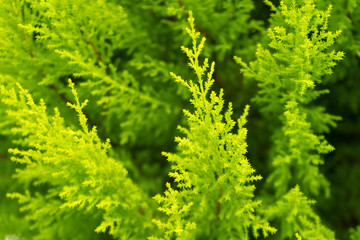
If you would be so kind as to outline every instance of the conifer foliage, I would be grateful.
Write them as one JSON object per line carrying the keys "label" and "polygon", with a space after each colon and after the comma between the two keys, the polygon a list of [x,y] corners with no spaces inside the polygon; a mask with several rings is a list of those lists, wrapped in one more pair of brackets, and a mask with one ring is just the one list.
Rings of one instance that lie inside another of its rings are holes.
{"label": "conifer foliage", "polygon": [[258,236],[257,230],[262,228],[264,236],[277,231],[266,222],[260,219],[253,212],[261,203],[253,200],[255,187],[253,182],[261,179],[260,175],[254,175],[254,170],[245,156],[247,150],[246,139],[247,130],[243,128],[250,107],[246,106],[244,114],[237,121],[238,133],[232,133],[236,122],[231,119],[233,105],[229,104],[227,110],[224,110],[224,103],[222,90],[218,95],[210,89],[214,81],[212,77],[215,66],[214,62],[209,65],[207,57],[202,64],[199,58],[205,42],[205,38],[199,39],[200,33],[195,30],[194,21],[191,11],[189,18],[190,28],[186,29],[192,41],[192,49],[184,47],[182,49],[189,59],[189,66],[194,70],[197,81],[187,81],[172,73],[176,81],[188,88],[191,93],[191,102],[194,108],[194,113],[184,109],[188,124],[188,128],[180,127],[180,131],[186,136],[175,138],[179,148],[177,154],[164,153],[170,163],[173,170],[170,174],[180,190],[174,190],[168,182],[165,197],[158,195],[154,198],[163,205],[158,209],[170,217],[166,222],[155,220],[159,228],[164,230],[165,239],[172,239],[173,235],[178,239],[194,239],[201,236],[213,239],[248,239],[248,228],[251,227],[254,231],[254,235]]}
{"label": "conifer foliage", "polygon": [[[313,0],[305,0],[301,1],[283,1],[277,9],[272,3],[268,2],[275,12],[273,18],[272,27],[267,30],[270,41],[268,50],[259,45],[256,53],[257,59],[248,66],[238,58],[235,59],[244,67],[243,71],[245,75],[258,81],[259,91],[254,101],[261,104],[263,114],[267,116],[270,121],[276,122],[276,118],[280,118],[281,126],[275,129],[273,138],[274,144],[273,158],[272,163],[274,170],[267,181],[272,182],[278,197],[284,195],[292,182],[298,183],[306,193],[318,195],[320,190],[329,191],[327,181],[318,169],[318,165],[323,164],[322,154],[328,153],[334,149],[319,133],[328,132],[330,126],[336,126],[336,120],[342,119],[325,112],[324,108],[310,103],[320,96],[329,91],[315,88],[315,84],[321,84],[322,77],[326,74],[331,74],[336,62],[343,58],[343,52],[328,49],[339,35],[340,31],[333,33],[328,30],[328,19],[330,15],[331,5],[325,10],[319,10]],[[317,122],[311,123],[314,118]]]}
{"label": "conifer foliage", "polygon": [[360,239],[359,150],[360,143],[358,110],[360,105],[358,77],[360,73],[360,5],[357,0],[286,0],[280,1],[218,0],[2,0],[0,7],[0,239],[57,239],[186,240],[315,239],[319,240]]}
{"label": "conifer foliage", "polygon": [[[96,133],[96,128],[88,129],[86,118],[82,111],[88,101],[80,102],[73,84],[70,80],[69,85],[76,101],[67,105],[75,110],[79,119],[80,130],[64,126],[64,120],[60,116],[58,109],[54,109],[54,115],[49,117],[44,101],[40,100],[39,104],[35,104],[30,94],[19,85],[17,90],[12,89],[8,90],[1,89],[4,101],[8,107],[7,113],[15,122],[11,130],[19,138],[15,143],[21,148],[15,148],[8,150],[13,154],[12,161],[25,165],[25,167],[17,170],[15,177],[24,184],[31,184],[38,185],[49,184],[49,188],[46,193],[30,192],[25,194],[9,193],[9,197],[16,198],[24,205],[23,209],[30,212],[28,216],[35,223],[31,226],[38,229],[41,234],[45,232],[43,237],[46,238],[47,228],[53,228],[54,217],[64,217],[70,214],[68,210],[77,208],[85,214],[92,215],[93,209],[98,209],[102,217],[101,224],[94,230],[98,232],[105,232],[109,227],[109,233],[122,239],[128,239],[131,235],[143,236],[149,226],[149,221],[151,214],[148,202],[141,192],[127,176],[127,172],[123,165],[107,155],[110,147],[109,142],[101,142]],[[47,221],[37,221],[38,217]]]}

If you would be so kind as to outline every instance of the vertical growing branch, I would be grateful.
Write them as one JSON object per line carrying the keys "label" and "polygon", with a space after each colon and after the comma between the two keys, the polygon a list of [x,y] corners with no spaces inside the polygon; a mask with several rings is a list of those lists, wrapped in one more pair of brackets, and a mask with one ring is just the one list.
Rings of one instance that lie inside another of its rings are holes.
{"label": "vertical growing branch", "polygon": [[[279,7],[275,9],[274,19],[279,21],[273,23],[274,27],[268,28],[268,36],[271,41],[268,49],[259,45],[257,51],[257,60],[247,65],[239,58],[234,59],[243,66],[242,72],[248,77],[257,81],[260,90],[254,100],[260,105],[262,113],[271,122],[279,122],[278,127],[274,131],[274,143],[271,162],[273,171],[268,179],[269,186],[274,189],[278,198],[282,196],[292,187],[298,183],[305,193],[318,195],[322,189],[328,194],[329,190],[328,182],[320,172],[318,165],[323,164],[322,154],[332,151],[333,147],[325,140],[324,136],[315,134],[334,125],[340,118],[323,112],[322,108],[311,106],[311,102],[320,95],[328,91],[315,89],[315,84],[320,84],[323,76],[332,72],[332,67],[336,65],[336,61],[342,60],[344,53],[329,49],[339,35],[340,31],[333,33],[327,30],[327,25],[331,9],[331,5],[324,11],[317,9],[313,0],[282,1]],[[317,122],[317,130],[309,123],[309,118]],[[271,4],[272,10],[276,7]]]}
{"label": "vertical growing branch", "polygon": [[[249,106],[245,108],[244,113],[238,120],[238,133],[234,135],[232,131],[236,123],[232,119],[232,104],[225,111],[222,89],[219,94],[210,91],[214,81],[212,77],[215,67],[214,62],[209,66],[208,59],[200,60],[200,54],[204,47],[205,41],[203,37],[199,42],[200,34],[195,28],[194,19],[190,11],[188,20],[190,27],[186,30],[192,41],[192,48],[182,47],[189,60],[189,65],[193,70],[197,78],[196,83],[191,80],[187,81],[176,75],[171,73],[176,82],[180,83],[186,87],[192,95],[191,102],[194,107],[194,111],[183,110],[188,122],[188,128],[179,127],[185,136],[175,138],[179,149],[178,153],[163,153],[172,164],[173,171],[169,174],[177,184],[179,190],[174,190],[168,182],[165,197],[158,195],[154,198],[161,206],[159,210],[169,216],[163,220],[154,220],[165,239],[196,239],[200,236],[206,236],[212,238],[234,239],[239,237],[244,240],[249,239],[249,228],[253,227],[255,236],[258,236],[257,230],[261,229],[265,237],[277,231],[266,222],[266,221],[255,215],[254,210],[259,207],[260,202],[253,199],[255,187],[253,181],[261,180],[261,176],[254,175],[255,170],[251,166],[245,156],[246,150],[246,131],[243,127],[246,122]],[[206,229],[212,229],[211,233]]]}

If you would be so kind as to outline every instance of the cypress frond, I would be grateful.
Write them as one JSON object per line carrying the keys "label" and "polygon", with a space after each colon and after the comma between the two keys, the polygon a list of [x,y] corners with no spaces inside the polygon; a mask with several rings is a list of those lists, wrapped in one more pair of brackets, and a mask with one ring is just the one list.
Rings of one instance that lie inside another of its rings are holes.
{"label": "cypress frond", "polygon": [[200,39],[200,33],[195,30],[194,18],[191,11],[188,20],[191,27],[186,29],[192,41],[192,48],[182,47],[189,60],[189,65],[193,70],[197,78],[196,82],[191,80],[187,81],[172,73],[175,81],[187,87],[191,94],[191,102],[195,111],[183,110],[187,119],[188,127],[178,127],[185,136],[175,138],[179,148],[177,153],[163,153],[172,165],[172,171],[169,175],[173,178],[177,186],[178,190],[173,189],[168,182],[165,196],[156,195],[155,199],[162,206],[158,209],[168,216],[165,221],[155,220],[156,224],[163,233],[163,239],[195,239],[201,237],[213,239],[249,239],[249,228],[255,228],[254,236],[258,235],[257,230],[262,229],[265,236],[276,231],[264,220],[259,219],[254,212],[261,202],[254,200],[254,194],[255,186],[253,182],[261,179],[261,175],[254,175],[254,170],[245,156],[247,149],[246,139],[247,131],[244,127],[248,113],[249,107],[245,107],[244,114],[237,120],[238,128],[237,134],[232,132],[236,124],[232,117],[232,104],[228,105],[227,110],[224,110],[223,90],[218,94],[210,90],[214,81],[212,77],[214,72],[215,64],[211,62],[210,67],[207,57],[201,63],[200,56],[205,44],[205,38]]}
{"label": "cypress frond", "polygon": [[[322,191],[329,197],[329,184],[317,166],[323,164],[322,155],[335,149],[325,140],[323,135],[316,134],[329,130],[329,126],[335,126],[340,117],[325,113],[323,108],[315,106],[311,103],[319,96],[327,92],[327,90],[317,90],[316,85],[321,85],[323,76],[332,73],[332,69],[344,56],[343,52],[331,50],[331,47],[341,31],[332,32],[328,30],[328,21],[332,7],[331,5],[325,10],[319,10],[313,0],[300,0],[298,1],[282,1],[272,17],[272,27],[267,30],[270,41],[268,49],[258,44],[257,55],[257,60],[252,62],[248,65],[239,58],[235,58],[238,63],[242,65],[244,75],[258,82],[259,91],[254,101],[260,105],[263,114],[272,124],[274,145],[272,155],[272,163],[273,171],[267,180],[276,193],[277,198],[283,195],[295,184],[299,184],[305,193],[317,195]],[[316,121],[316,124],[311,124],[310,120]]]}
{"label": "cypress frond", "polygon": [[[94,230],[98,232],[107,232],[120,239],[140,239],[145,236],[150,227],[149,223],[152,215],[151,205],[145,194],[139,189],[127,175],[127,172],[122,163],[108,156],[110,145],[109,141],[103,142],[98,137],[96,128],[88,129],[86,116],[82,112],[88,101],[80,102],[78,95],[73,83],[69,79],[69,85],[74,96],[75,102],[67,104],[76,111],[79,119],[80,129],[68,127],[64,124],[64,120],[60,115],[58,109],[54,109],[54,115],[49,115],[43,99],[37,105],[29,93],[18,84],[17,90],[1,88],[1,92],[4,96],[3,101],[8,107],[7,114],[15,120],[16,124],[12,127],[11,132],[17,136],[16,144],[20,147],[11,149],[12,161],[25,165],[17,170],[15,177],[24,184],[45,185],[50,186],[45,193],[38,192],[23,194],[17,193],[9,194],[10,197],[16,198],[24,205],[23,210],[27,212],[31,220],[44,219],[44,221],[34,221],[32,226],[40,232],[40,236],[51,229],[56,218],[63,217],[69,217],[74,214],[74,209],[78,209],[83,214],[94,221],[100,218],[95,216],[100,214],[101,218],[100,225]],[[94,211],[98,214],[91,216]]]}

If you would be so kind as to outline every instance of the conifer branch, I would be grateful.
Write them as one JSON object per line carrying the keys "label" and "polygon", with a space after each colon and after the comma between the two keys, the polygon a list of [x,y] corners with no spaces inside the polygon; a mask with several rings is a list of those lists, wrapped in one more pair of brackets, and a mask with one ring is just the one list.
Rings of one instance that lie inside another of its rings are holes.
{"label": "conifer branch", "polygon": [[[259,44],[257,51],[257,60],[247,65],[239,58],[234,58],[243,67],[242,72],[248,77],[257,81],[260,90],[254,100],[262,107],[262,113],[271,121],[280,121],[283,127],[274,131],[274,157],[272,161],[273,171],[267,181],[273,184],[278,198],[285,194],[293,184],[299,184],[305,193],[319,195],[321,190],[329,195],[329,184],[323,175],[319,172],[318,165],[323,164],[322,155],[335,149],[320,135],[313,133],[334,126],[339,117],[324,113],[321,108],[313,108],[309,109],[308,105],[325,91],[315,89],[315,84],[320,84],[322,76],[332,73],[332,67],[344,57],[344,53],[328,50],[341,31],[333,33],[327,30],[328,20],[332,6],[331,5],[324,11],[317,9],[313,0],[300,0],[289,3],[282,2],[278,8],[267,1],[275,13],[277,20],[281,19],[281,24],[268,29],[268,36],[271,41],[267,50]],[[311,115],[321,116],[323,122],[318,125],[316,130],[309,122],[308,118],[315,118]]]}
{"label": "conifer branch", "polygon": [[[113,236],[120,237],[130,234],[136,239],[140,236],[144,237],[149,229],[147,222],[151,221],[152,211],[145,194],[141,192],[127,176],[127,172],[121,163],[108,156],[110,145],[109,139],[103,144],[98,137],[95,128],[89,129],[87,125],[87,119],[83,111],[87,101],[81,103],[73,83],[69,79],[69,84],[76,103],[68,103],[69,107],[73,108],[77,113],[81,130],[75,130],[64,126],[64,122],[56,108],[54,116],[48,116],[45,105],[41,99],[38,105],[33,100],[30,94],[19,85],[18,95],[13,88],[8,90],[1,86],[4,103],[9,106],[8,114],[22,123],[13,125],[12,132],[16,135],[20,134],[23,138],[19,143],[19,148],[9,150],[13,155],[12,160],[25,165],[23,169],[19,170],[15,176],[21,181],[38,184],[49,184],[50,190],[44,197],[58,202],[57,197],[62,198],[59,214],[72,214],[68,209],[74,208],[92,210],[96,207],[103,212],[103,220],[96,230],[98,232],[104,232],[108,230]],[[28,210],[42,209],[45,214],[48,210],[46,206],[37,205],[34,199],[29,196],[18,194],[9,194],[15,198],[24,199],[23,203]],[[46,231],[46,226],[42,230],[40,225],[33,224],[40,231]],[[132,232],[127,234],[126,224]],[[119,192],[119,186],[124,186]],[[55,213],[52,217],[56,217]]]}
{"label": "conifer branch", "polygon": [[24,29],[19,28],[20,23],[21,24],[24,24],[25,19],[23,18],[25,17],[24,14],[20,14],[18,10],[15,5],[16,4],[12,4],[12,6],[16,16],[18,17],[18,24],[17,28],[24,40],[27,47],[29,51],[29,54],[30,58],[34,58],[34,55],[32,49],[25,33],[23,30]]}
{"label": "conifer branch", "polygon": [[94,44],[91,38],[88,38],[87,42],[89,43],[93,50],[97,58],[98,62],[103,63],[102,57],[101,56],[98,50]]}
{"label": "conifer branch", "polygon": [[[105,65],[102,59],[100,52],[99,52],[91,38],[88,38],[87,42],[89,43],[94,52],[99,63],[100,63]],[[109,75],[110,73],[108,68],[106,65],[106,75]],[[110,92],[107,92],[106,95],[109,96]]]}
{"label": "conifer branch", "polygon": [[[196,30],[203,34],[206,38],[210,40],[213,44],[217,42],[216,41],[215,37],[211,35],[208,31],[202,28],[202,27],[197,24],[195,24],[195,26]],[[181,0],[177,0],[178,5],[179,3],[180,8],[182,8],[184,6]],[[184,15],[187,20],[189,17],[189,15],[186,11]]]}
{"label": "conifer branch", "polygon": [[[260,220],[253,211],[260,205],[260,201],[253,200],[253,192],[255,188],[252,182],[261,179],[261,176],[253,175],[255,171],[245,157],[246,149],[246,131],[243,127],[245,123],[249,107],[245,107],[244,114],[238,119],[238,133],[233,135],[232,131],[236,123],[231,119],[233,105],[229,104],[225,114],[223,115],[224,102],[222,89],[219,94],[210,91],[213,83],[214,63],[209,66],[207,58],[201,63],[199,58],[205,42],[205,37],[199,41],[200,33],[196,31],[193,16],[190,10],[188,19],[190,27],[186,29],[192,41],[192,48],[182,47],[189,60],[189,64],[197,77],[196,83],[191,80],[187,81],[171,72],[175,81],[187,87],[192,96],[190,101],[194,107],[194,111],[183,110],[187,118],[188,128],[179,127],[186,137],[178,137],[174,140],[178,143],[179,153],[163,153],[172,164],[172,172],[168,175],[173,177],[178,189],[173,189],[169,183],[166,184],[167,188],[164,196],[156,195],[155,200],[162,206],[158,209],[169,217],[164,220],[153,220],[162,232],[162,236],[166,239],[195,239],[200,236],[219,237],[226,239],[233,239],[240,236],[241,239],[249,239],[248,227],[253,226],[255,230],[253,235],[257,236],[257,230],[262,229],[265,236],[277,232],[264,220]],[[210,233],[202,229],[215,229],[212,223],[223,231]]]}

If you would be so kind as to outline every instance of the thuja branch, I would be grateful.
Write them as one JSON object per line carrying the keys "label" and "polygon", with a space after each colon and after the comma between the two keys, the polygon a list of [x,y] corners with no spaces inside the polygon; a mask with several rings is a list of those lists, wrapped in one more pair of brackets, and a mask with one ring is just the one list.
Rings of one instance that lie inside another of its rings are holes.
{"label": "thuja branch", "polygon": [[[323,164],[322,155],[335,149],[322,136],[315,133],[321,133],[330,126],[335,126],[339,117],[324,113],[322,108],[309,106],[312,101],[328,90],[317,90],[314,85],[321,83],[323,75],[332,74],[332,67],[336,65],[336,62],[342,59],[344,54],[330,49],[336,38],[340,35],[340,31],[332,32],[328,31],[328,20],[332,6],[330,5],[327,10],[319,10],[313,0],[300,0],[302,1],[282,2],[278,8],[270,4],[274,9],[277,22],[273,23],[274,26],[268,29],[268,36],[271,42],[267,48],[259,45],[257,49],[257,60],[247,65],[239,58],[235,58],[243,67],[242,72],[248,77],[257,81],[260,91],[254,99],[260,106],[263,114],[269,121],[278,123],[282,126],[274,129],[274,155],[272,161],[273,171],[267,180],[269,184],[276,192],[277,197],[283,196],[295,184],[299,184],[304,193],[319,195],[321,190],[329,195],[329,183],[319,171],[318,165]],[[310,124],[309,119],[322,119],[314,127]]]}
{"label": "thuja branch", "polygon": [[[9,151],[14,155],[12,160],[25,166],[15,174],[20,181],[48,185],[50,190],[44,196],[50,201],[59,201],[58,195],[61,199],[61,208],[58,213],[47,217],[60,217],[56,214],[71,214],[73,208],[83,209],[87,208],[89,210],[95,207],[101,210],[102,220],[96,231],[105,233],[108,229],[110,234],[116,237],[127,235],[130,228],[132,235],[138,238],[145,238],[150,228],[149,223],[152,217],[152,211],[148,197],[132,181],[127,175],[127,172],[121,162],[108,156],[110,145],[109,140],[102,142],[98,136],[95,127],[89,129],[87,125],[87,119],[82,110],[88,101],[80,102],[79,98],[71,80],[69,86],[74,96],[74,103],[68,103],[69,107],[74,109],[78,116],[80,129],[76,129],[65,126],[58,110],[54,110],[55,114],[50,117],[42,99],[38,105],[33,100],[30,94],[19,85],[18,90],[1,88],[4,102],[10,110],[8,112],[9,116],[16,120],[12,130],[16,137],[22,136],[23,140],[18,148]],[[33,198],[17,193],[8,195],[20,199],[21,203],[25,205],[25,209],[34,211],[27,214],[37,214],[39,211],[46,215],[48,205],[42,206],[36,205]],[[35,229],[41,227],[34,224]],[[120,192],[118,186],[123,186]]]}
{"label": "thuja branch", "polygon": [[[25,32],[18,26],[17,28],[24,40],[29,51],[30,58],[34,58],[34,55],[30,44],[28,40]],[[23,13],[19,13],[18,9],[16,7],[16,3],[12,4],[15,14],[18,18],[18,24],[23,24],[25,22],[25,18],[24,9],[21,10],[22,12]],[[24,8],[24,6],[22,7]]]}
{"label": "thuja branch", "polygon": [[[179,127],[185,137],[177,137],[178,153],[163,153],[172,165],[173,171],[169,174],[177,184],[177,189],[173,189],[169,183],[166,184],[167,188],[164,196],[157,195],[155,198],[161,206],[159,210],[167,214],[168,218],[154,221],[162,232],[162,236],[166,239],[176,238],[181,239],[195,239],[200,236],[204,236],[217,238],[232,239],[239,238],[244,240],[249,238],[249,226],[255,227],[254,235],[257,236],[257,230],[262,229],[265,236],[276,231],[264,220],[255,215],[254,211],[261,203],[253,199],[253,193],[255,186],[251,183],[262,178],[253,174],[254,170],[245,156],[246,150],[246,130],[244,126],[248,112],[248,107],[246,107],[244,113],[238,120],[238,133],[232,133],[236,122],[232,120],[232,104],[224,109],[223,91],[218,94],[210,90],[214,81],[213,76],[216,64],[209,65],[207,58],[201,64],[200,55],[205,45],[205,37],[199,41],[200,34],[196,29],[191,11],[188,20],[191,28],[186,29],[193,43],[192,48],[182,47],[189,60],[189,65],[197,75],[197,82],[187,81],[172,73],[173,78],[188,89],[192,96],[190,101],[194,106],[194,111],[184,110],[188,126],[187,128]],[[204,229],[215,229],[214,222],[221,231],[208,234]],[[203,229],[197,227],[202,225]]]}
{"label": "thuja branch", "polygon": [[[104,64],[104,63],[101,56],[100,52],[99,52],[91,38],[88,38],[87,42],[89,43],[94,52],[99,63]],[[107,75],[109,75],[109,70],[107,66],[106,65],[106,70],[105,70]],[[107,94],[109,95],[110,93],[108,92]]]}
{"label": "thuja branch", "polygon": [[102,57],[101,57],[100,53],[94,44],[91,38],[88,38],[87,42],[89,43],[93,50],[97,58],[98,62],[103,63]]}

